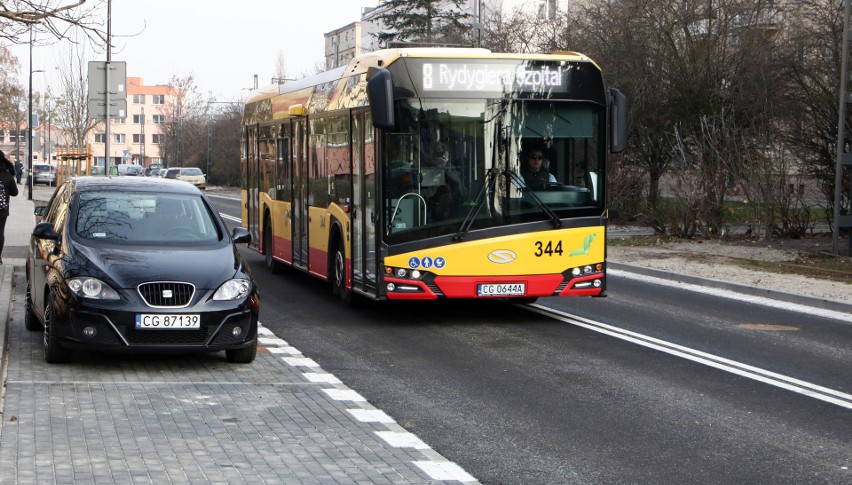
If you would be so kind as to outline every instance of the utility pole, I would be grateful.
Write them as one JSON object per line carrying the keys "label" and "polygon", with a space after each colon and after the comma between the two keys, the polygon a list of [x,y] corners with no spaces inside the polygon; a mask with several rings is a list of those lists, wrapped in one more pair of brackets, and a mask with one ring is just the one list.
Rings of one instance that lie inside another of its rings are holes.
{"label": "utility pole", "polygon": [[[32,141],[33,95],[32,97],[33,71],[32,60],[33,42],[32,23],[29,27],[29,84],[28,105],[27,136],[28,182],[28,200],[32,200],[33,181],[32,170],[32,162],[33,158]],[[20,130],[19,135],[20,138]]]}
{"label": "utility pole", "polygon": [[145,166],[145,147],[146,143],[145,134],[145,122],[146,124],[144,105],[141,108],[141,141],[140,139],[141,147],[141,161],[140,165]]}
{"label": "utility pole", "polygon": [[[834,194],[834,206],[832,242],[832,251],[835,255],[839,254],[840,234],[841,228],[852,229],[852,183],[850,183],[850,193],[846,195],[849,206],[846,215],[841,215],[841,207],[843,187],[843,181],[845,177],[852,177],[852,140],[846,139],[852,127],[848,126],[848,111],[852,98],[849,93],[850,71],[849,55],[852,32],[850,25],[850,17],[852,17],[852,2],[844,1],[844,25],[842,50],[841,81],[839,101],[839,111],[837,154]],[[848,249],[849,256],[852,256],[852,234],[847,233]]]}

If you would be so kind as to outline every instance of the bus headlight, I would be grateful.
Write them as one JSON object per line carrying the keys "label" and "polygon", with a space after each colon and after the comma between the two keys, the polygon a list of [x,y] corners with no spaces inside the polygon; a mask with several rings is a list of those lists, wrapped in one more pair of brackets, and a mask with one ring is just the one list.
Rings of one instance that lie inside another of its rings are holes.
{"label": "bus headlight", "polygon": [[407,270],[403,268],[398,268],[396,271],[396,276],[400,278],[402,278],[406,277],[407,273]]}

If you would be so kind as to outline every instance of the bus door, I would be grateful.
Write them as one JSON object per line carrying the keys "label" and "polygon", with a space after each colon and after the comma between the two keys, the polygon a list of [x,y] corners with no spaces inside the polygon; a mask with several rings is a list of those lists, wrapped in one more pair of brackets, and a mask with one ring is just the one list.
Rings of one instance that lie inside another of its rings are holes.
{"label": "bus door", "polygon": [[251,235],[252,246],[257,247],[259,240],[259,165],[260,161],[258,146],[258,125],[247,127],[247,142],[248,144],[247,165],[245,173],[246,200],[245,207],[247,211],[247,217],[248,229]]}
{"label": "bus door", "polygon": [[352,250],[351,255],[352,277],[352,287],[375,296],[377,284],[377,262],[376,219],[378,215],[376,211],[376,164],[374,132],[369,112],[354,113],[352,118],[353,176],[353,191],[354,219],[352,223]]}
{"label": "bus door", "polygon": [[293,150],[293,194],[291,211],[292,221],[293,266],[307,270],[309,261],[308,260],[308,185],[309,181],[308,172],[306,125],[305,119],[293,120],[293,136],[292,140]]}

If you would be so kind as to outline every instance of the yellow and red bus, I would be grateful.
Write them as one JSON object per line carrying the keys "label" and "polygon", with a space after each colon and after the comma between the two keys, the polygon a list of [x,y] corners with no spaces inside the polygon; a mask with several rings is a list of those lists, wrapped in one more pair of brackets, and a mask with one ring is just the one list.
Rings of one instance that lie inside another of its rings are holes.
{"label": "yellow and red bus", "polygon": [[[258,90],[246,101],[242,138],[242,219],[271,271],[288,266],[328,281],[334,293],[346,299],[358,295],[377,300],[418,300],[452,298],[507,298],[528,302],[544,296],[604,296],[606,288],[606,172],[609,155],[626,148],[627,100],[618,90],[606,88],[600,68],[589,58],[579,53],[529,54],[493,53],[485,49],[407,48],[385,50],[359,55],[346,66],[311,77]],[[549,175],[534,177],[524,164],[534,158]]]}

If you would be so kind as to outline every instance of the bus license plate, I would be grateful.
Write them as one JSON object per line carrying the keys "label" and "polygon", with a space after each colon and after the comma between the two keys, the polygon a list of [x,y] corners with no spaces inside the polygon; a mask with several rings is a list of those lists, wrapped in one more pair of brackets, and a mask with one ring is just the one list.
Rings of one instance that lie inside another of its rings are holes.
{"label": "bus license plate", "polygon": [[137,314],[135,328],[140,329],[200,329],[200,314]]}
{"label": "bus license plate", "polygon": [[477,284],[477,296],[482,297],[522,296],[525,296],[525,283],[494,283],[490,284]]}

